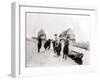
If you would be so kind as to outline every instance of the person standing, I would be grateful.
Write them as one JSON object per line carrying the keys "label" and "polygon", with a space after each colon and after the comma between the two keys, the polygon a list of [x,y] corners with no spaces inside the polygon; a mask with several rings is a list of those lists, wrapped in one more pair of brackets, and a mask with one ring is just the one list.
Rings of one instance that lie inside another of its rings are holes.
{"label": "person standing", "polygon": [[63,58],[67,59],[67,58],[69,51],[69,37],[67,37],[67,39],[65,41],[63,51]]}
{"label": "person standing", "polygon": [[54,37],[54,41],[51,43],[53,43],[53,47],[54,53],[58,53],[57,52],[58,41],[57,34],[55,34]]}
{"label": "person standing", "polygon": [[61,48],[62,50],[61,40],[60,40],[57,47],[57,56],[60,56]]}
{"label": "person standing", "polygon": [[40,49],[42,45],[42,40],[39,36],[38,41],[38,54],[40,51]]}

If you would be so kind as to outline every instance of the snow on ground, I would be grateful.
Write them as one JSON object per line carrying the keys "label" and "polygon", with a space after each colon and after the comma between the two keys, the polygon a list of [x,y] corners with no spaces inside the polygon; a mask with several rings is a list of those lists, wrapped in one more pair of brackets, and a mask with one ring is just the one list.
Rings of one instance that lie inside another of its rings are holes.
{"label": "snow on ground", "polygon": [[[61,65],[59,66],[66,65],[68,66],[73,65],[79,65],[73,61],[73,60],[68,57],[67,60],[63,59],[63,55],[62,57],[63,53],[61,50],[61,56],[59,57],[57,57],[55,53],[53,51],[52,46],[50,50],[46,50],[46,52],[43,47],[43,45],[39,54],[37,51],[38,51],[37,48],[37,41],[35,40],[28,40],[27,38],[26,43],[26,57],[25,55],[26,63],[26,67],[42,66],[52,66]],[[84,53],[83,62],[83,64],[88,64],[89,62],[89,51],[85,50],[86,49],[82,49],[75,47],[71,46],[69,47],[71,52],[71,49],[77,51],[77,52],[81,52]],[[62,47],[63,49],[63,46]]]}

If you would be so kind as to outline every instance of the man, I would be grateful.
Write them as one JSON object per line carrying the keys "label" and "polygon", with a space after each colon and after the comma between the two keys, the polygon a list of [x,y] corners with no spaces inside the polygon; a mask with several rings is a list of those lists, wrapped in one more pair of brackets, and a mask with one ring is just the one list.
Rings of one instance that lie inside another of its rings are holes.
{"label": "man", "polygon": [[68,54],[69,50],[69,37],[67,37],[67,39],[65,41],[63,51],[63,58],[67,59]]}
{"label": "man", "polygon": [[60,40],[56,49],[57,53],[57,56],[60,56],[61,48],[62,50],[61,40]]}
{"label": "man", "polygon": [[40,51],[40,49],[42,45],[42,40],[39,36],[38,41],[38,54]]}
{"label": "man", "polygon": [[55,41],[51,42],[53,43],[53,48],[55,54],[56,52],[56,45],[57,45]]}
{"label": "man", "polygon": [[53,48],[55,54],[57,51],[58,41],[57,34],[54,35],[55,38],[53,42],[52,41],[53,44]]}

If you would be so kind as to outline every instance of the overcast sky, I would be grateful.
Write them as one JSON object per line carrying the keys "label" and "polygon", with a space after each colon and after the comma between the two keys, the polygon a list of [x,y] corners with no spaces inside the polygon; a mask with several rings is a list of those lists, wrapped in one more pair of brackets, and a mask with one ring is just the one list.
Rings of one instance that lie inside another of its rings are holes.
{"label": "overcast sky", "polygon": [[89,34],[90,30],[89,32],[90,28],[89,21],[89,16],[85,16],[73,15],[64,15],[48,14],[43,14],[31,13],[27,13],[26,20],[26,37],[29,38],[33,37],[37,37],[37,34],[40,29],[44,29],[47,35],[47,38],[54,38],[54,34],[57,33],[55,34],[59,34],[65,30],[69,29],[67,28],[72,28],[75,34],[76,40],[79,41],[89,41]]}

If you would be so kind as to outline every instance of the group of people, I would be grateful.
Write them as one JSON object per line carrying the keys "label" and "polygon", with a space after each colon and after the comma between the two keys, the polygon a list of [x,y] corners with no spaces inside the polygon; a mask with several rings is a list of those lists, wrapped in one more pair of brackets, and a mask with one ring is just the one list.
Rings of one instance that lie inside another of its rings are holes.
{"label": "group of people", "polygon": [[[55,39],[56,40],[53,40],[49,39],[45,41],[44,46],[45,50],[48,49],[50,49],[51,42],[53,45],[53,50],[56,55],[59,56],[61,55],[62,45],[61,40],[62,42],[61,38],[59,41],[56,36]],[[67,58],[69,51],[69,37],[67,37],[66,40],[64,40],[63,55],[63,58],[66,59],[67,59]],[[39,54],[42,44],[42,40],[39,36],[38,41],[38,52]]]}
{"label": "group of people", "polygon": [[[53,48],[55,54],[56,52],[58,57],[59,56],[61,55],[62,45],[61,40],[57,41],[53,41]],[[67,58],[69,51],[69,40],[68,39],[70,38],[68,38],[65,40],[64,41],[63,54],[63,58],[66,59],[67,59]]]}

